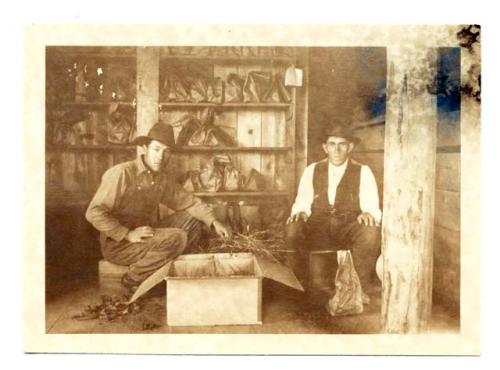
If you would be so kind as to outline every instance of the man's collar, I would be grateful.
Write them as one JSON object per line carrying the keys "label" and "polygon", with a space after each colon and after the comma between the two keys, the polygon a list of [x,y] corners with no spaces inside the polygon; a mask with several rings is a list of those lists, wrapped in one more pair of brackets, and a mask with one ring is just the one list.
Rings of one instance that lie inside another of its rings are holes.
{"label": "man's collar", "polygon": [[330,168],[335,172],[340,172],[345,170],[349,161],[349,157],[342,165],[338,166],[333,165],[329,160],[328,162],[329,168]]}
{"label": "man's collar", "polygon": [[138,172],[137,170],[137,173],[140,174],[144,172],[153,173],[155,172],[152,170],[145,164],[143,155],[138,155],[136,160]]}

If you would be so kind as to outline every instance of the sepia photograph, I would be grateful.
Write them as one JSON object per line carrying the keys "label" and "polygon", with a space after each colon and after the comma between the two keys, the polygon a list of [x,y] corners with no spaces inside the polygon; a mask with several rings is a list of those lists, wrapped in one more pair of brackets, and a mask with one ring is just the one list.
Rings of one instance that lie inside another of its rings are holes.
{"label": "sepia photograph", "polygon": [[[231,41],[223,37],[225,26],[213,26],[214,41],[199,36],[203,31],[181,39],[182,26],[168,26],[173,32],[160,43],[161,26],[148,43],[148,32],[128,42],[87,37],[68,42],[53,33],[71,26],[56,26],[43,37],[32,27],[24,45],[39,57],[30,70],[41,81],[27,98],[39,107],[26,140],[38,140],[41,151],[31,163],[41,181],[36,191],[43,204],[38,232],[27,248],[38,253],[24,265],[33,267],[33,281],[38,281],[35,310],[40,320],[28,333],[30,348],[62,352],[127,352],[126,347],[100,339],[87,347],[61,343],[72,335],[131,334],[126,341],[181,337],[200,344],[206,334],[218,335],[212,346],[151,347],[133,352],[158,353],[260,353],[473,354],[478,352],[478,331],[470,326],[478,317],[478,252],[472,243],[479,230],[479,166],[469,169],[479,158],[481,88],[480,25],[435,26],[302,26],[308,37],[300,38],[298,30],[282,25],[274,38],[256,26],[235,27]],[[270,334],[297,343],[263,351],[256,341],[276,341]],[[372,340],[373,346],[352,346],[356,340]],[[424,342],[428,345],[411,347],[409,340]],[[90,26],[74,26],[92,35]],[[346,340],[341,348],[327,343]],[[242,333],[247,347],[236,343]],[[466,179],[461,175],[465,167],[470,173]],[[310,337],[310,347],[299,347]],[[141,30],[130,26],[131,36]],[[278,37],[288,35],[286,43]]]}

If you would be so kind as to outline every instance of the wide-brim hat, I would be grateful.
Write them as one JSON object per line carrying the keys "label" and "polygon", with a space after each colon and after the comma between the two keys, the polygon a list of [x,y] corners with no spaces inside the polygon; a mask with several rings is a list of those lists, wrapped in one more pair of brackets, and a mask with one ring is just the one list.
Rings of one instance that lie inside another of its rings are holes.
{"label": "wide-brim hat", "polygon": [[132,144],[140,146],[147,145],[153,140],[160,142],[173,150],[175,147],[175,140],[173,128],[171,125],[162,122],[158,122],[151,128],[147,136],[138,136],[133,140]]}
{"label": "wide-brim hat", "polygon": [[323,133],[322,140],[326,141],[328,137],[334,136],[337,137],[344,138],[352,143],[357,144],[361,141],[360,138],[356,137],[353,130],[347,125],[343,123],[332,123],[324,128],[322,133]]}

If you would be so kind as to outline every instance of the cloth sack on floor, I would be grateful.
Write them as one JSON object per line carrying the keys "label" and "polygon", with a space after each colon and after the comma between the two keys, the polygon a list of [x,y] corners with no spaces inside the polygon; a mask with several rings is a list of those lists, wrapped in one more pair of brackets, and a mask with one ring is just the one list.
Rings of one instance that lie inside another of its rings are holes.
{"label": "cloth sack on floor", "polygon": [[335,279],[335,292],[333,297],[327,302],[326,309],[333,316],[338,316],[359,314],[363,312],[363,294],[361,284],[357,273],[355,269],[350,251],[340,250],[337,253],[338,263],[338,267]]}

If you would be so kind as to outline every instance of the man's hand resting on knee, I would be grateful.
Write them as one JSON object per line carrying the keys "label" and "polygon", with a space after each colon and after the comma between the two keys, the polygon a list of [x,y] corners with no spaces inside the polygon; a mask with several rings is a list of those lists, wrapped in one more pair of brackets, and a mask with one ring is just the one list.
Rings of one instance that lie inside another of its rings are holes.
{"label": "man's hand resting on knee", "polygon": [[147,239],[150,238],[154,235],[154,231],[152,227],[148,226],[141,226],[134,229],[135,230],[130,230],[126,236],[125,237],[129,242],[136,243],[144,242],[146,238]]}
{"label": "man's hand resting on knee", "polygon": [[380,223],[376,221],[374,217],[369,213],[365,212],[363,212],[357,217],[357,221],[359,224],[363,224],[366,226],[380,226]]}
{"label": "man's hand resting on knee", "polygon": [[287,219],[286,224],[289,224],[293,222],[297,222],[300,220],[304,220],[302,221],[306,222],[308,218],[308,215],[304,212],[298,212],[300,213],[293,214]]}

